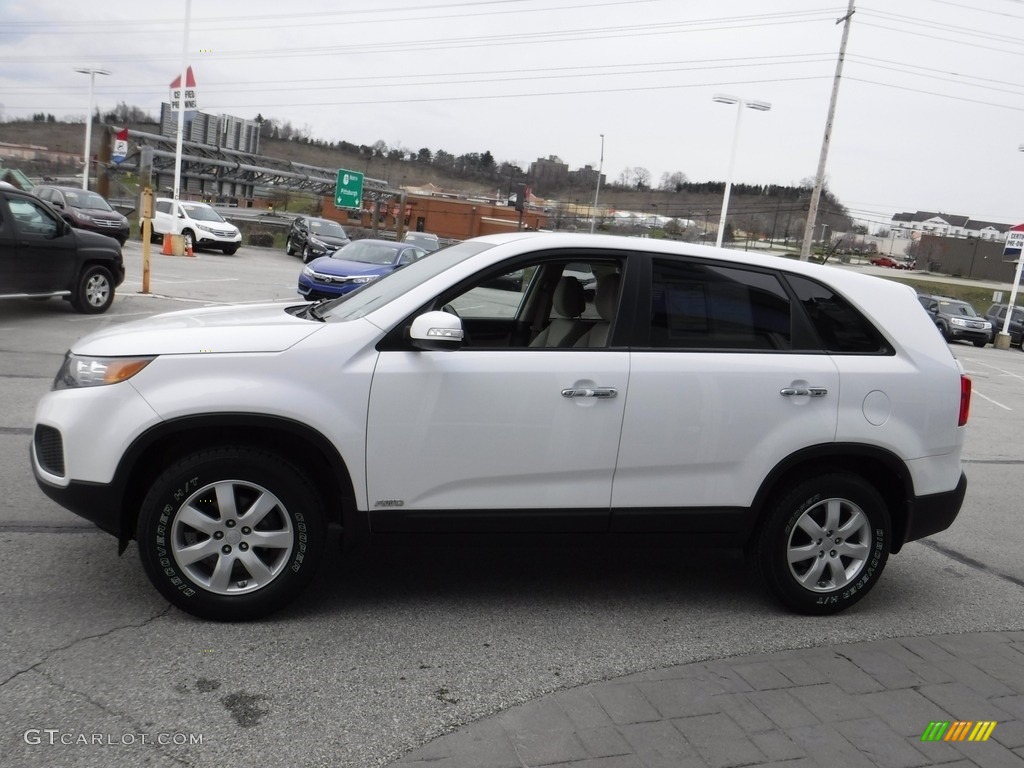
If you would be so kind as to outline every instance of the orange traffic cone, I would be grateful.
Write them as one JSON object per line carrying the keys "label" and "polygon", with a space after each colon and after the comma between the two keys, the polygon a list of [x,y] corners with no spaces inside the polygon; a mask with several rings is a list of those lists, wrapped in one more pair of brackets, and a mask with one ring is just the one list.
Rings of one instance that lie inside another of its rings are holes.
{"label": "orange traffic cone", "polygon": [[162,250],[161,255],[172,255],[171,235],[167,233],[164,233],[163,238]]}

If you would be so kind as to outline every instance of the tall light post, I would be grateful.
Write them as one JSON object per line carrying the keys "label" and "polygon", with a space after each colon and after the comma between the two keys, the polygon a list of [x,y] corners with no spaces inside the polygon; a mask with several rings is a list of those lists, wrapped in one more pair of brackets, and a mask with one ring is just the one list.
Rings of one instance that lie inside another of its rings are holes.
{"label": "tall light post", "polygon": [[[993,347],[1000,349],[1009,349],[1010,343],[1009,327],[1013,315],[1024,264],[1024,249],[1017,255],[1015,274],[1012,285],[1003,326],[993,339]],[[1024,152],[1024,143],[1018,146],[1018,151]],[[1008,233],[1007,242],[1008,244],[1012,233]]]}
{"label": "tall light post", "polygon": [[601,142],[601,149],[599,167],[598,171],[593,209],[592,213],[590,233],[594,233],[595,229],[597,214],[597,208],[603,168],[604,140],[604,134],[600,134]]}
{"label": "tall light post", "polygon": [[737,105],[737,113],[732,147],[724,196],[716,242],[716,247],[721,247],[724,235],[726,218],[731,189],[734,164],[738,141],[742,112],[743,107],[758,111],[767,111],[771,110],[771,103],[753,100],[747,100],[725,94],[716,94],[712,100],[718,103]]}
{"label": "tall light post", "polygon": [[104,69],[92,67],[86,67],[84,68],[75,68],[76,73],[90,74],[89,101],[88,112],[86,118],[85,146],[84,157],[84,166],[82,178],[82,190],[88,190],[89,182],[89,173],[91,158],[91,145],[92,121],[94,105],[94,93],[95,77],[97,74],[104,75],[109,75],[112,73]]}

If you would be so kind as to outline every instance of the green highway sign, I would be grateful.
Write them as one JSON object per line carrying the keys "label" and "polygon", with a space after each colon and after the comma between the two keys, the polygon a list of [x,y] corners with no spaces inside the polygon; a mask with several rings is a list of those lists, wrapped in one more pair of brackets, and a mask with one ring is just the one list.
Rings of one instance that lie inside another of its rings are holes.
{"label": "green highway sign", "polygon": [[341,208],[358,209],[362,207],[362,196],[364,173],[342,169],[338,170],[335,194],[335,206]]}

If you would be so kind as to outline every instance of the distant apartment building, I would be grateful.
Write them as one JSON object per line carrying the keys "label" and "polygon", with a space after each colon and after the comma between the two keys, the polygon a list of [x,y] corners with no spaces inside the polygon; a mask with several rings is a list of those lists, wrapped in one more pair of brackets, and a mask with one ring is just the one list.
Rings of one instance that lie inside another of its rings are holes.
{"label": "distant apartment building", "polygon": [[569,166],[556,156],[552,155],[545,159],[541,158],[531,163],[529,170],[529,177],[533,188],[542,194],[547,195],[560,193],[570,189],[583,190],[596,188],[599,175],[603,187],[605,183],[605,176],[589,164],[580,169],[570,171]]}
{"label": "distant apartment building", "polygon": [[915,213],[905,212],[895,214],[892,218],[891,229],[909,233],[904,236],[911,236],[914,232],[942,237],[959,238],[977,238],[982,240],[1005,241],[1008,230],[1014,225],[972,219],[967,216],[921,211]]}

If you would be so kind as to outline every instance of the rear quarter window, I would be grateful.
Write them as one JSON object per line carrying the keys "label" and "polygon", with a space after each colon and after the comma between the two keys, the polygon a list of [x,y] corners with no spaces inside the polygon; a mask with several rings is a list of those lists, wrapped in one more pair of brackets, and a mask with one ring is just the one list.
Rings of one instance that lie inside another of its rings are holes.
{"label": "rear quarter window", "polygon": [[873,324],[844,298],[830,288],[810,279],[794,275],[787,275],[787,280],[797,297],[800,305],[817,333],[825,351],[837,353],[866,354],[891,354],[893,350],[884,337]]}

